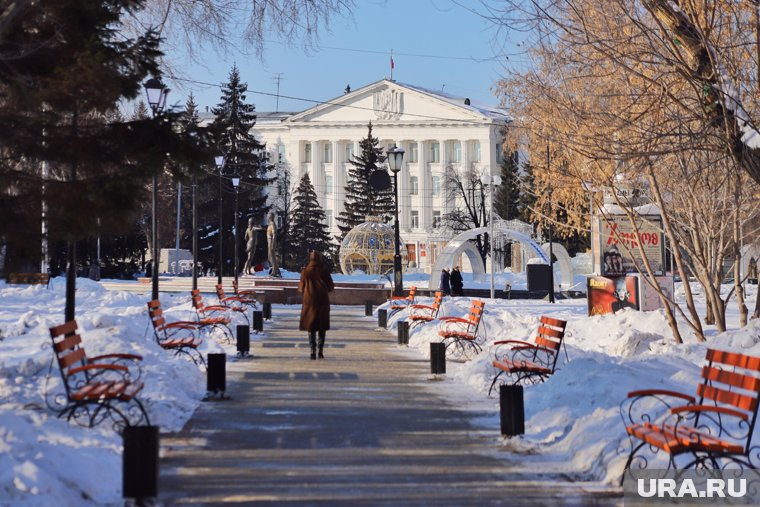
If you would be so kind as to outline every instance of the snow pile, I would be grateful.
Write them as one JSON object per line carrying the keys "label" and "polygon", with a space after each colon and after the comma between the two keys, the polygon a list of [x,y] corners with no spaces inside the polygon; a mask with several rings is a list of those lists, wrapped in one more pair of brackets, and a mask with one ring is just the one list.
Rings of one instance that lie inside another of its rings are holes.
{"label": "snow pile", "polygon": [[[48,288],[41,286],[6,286],[0,282],[0,500],[2,505],[73,505],[121,503],[121,438],[106,421],[93,429],[80,427],[59,419],[46,405],[45,392],[61,392],[62,384],[58,367],[54,364],[48,327],[63,324],[65,279],[55,277]],[[87,279],[77,279],[77,320],[87,356],[120,352],[141,354],[142,379],[146,385],[139,395],[154,425],[159,425],[162,431],[178,431],[194,411],[205,393],[205,373],[191,362],[162,349],[156,342],[147,315],[145,296],[106,290],[100,285]],[[169,321],[195,319],[188,297],[161,296]],[[234,346],[219,346],[213,338],[207,338],[201,348],[202,354],[220,350],[234,356]]]}
{"label": "snow pile", "polygon": [[[686,344],[676,345],[663,312],[641,312],[626,310],[614,315],[587,317],[585,299],[559,301],[555,306],[539,301],[510,301],[486,299],[486,313],[482,324],[485,337],[483,352],[464,362],[447,361],[447,385],[451,382],[468,386],[476,404],[488,400],[491,416],[478,421],[490,430],[498,428],[498,391],[488,398],[488,390],[497,371],[492,365],[497,349],[493,342],[506,339],[532,341],[542,314],[568,321],[566,338],[567,356],[562,351],[557,373],[546,382],[525,387],[526,436],[500,441],[505,451],[522,454],[520,459],[530,460],[534,456],[554,460],[566,468],[567,475],[582,480],[597,480],[613,485],[619,480],[630,449],[618,407],[630,391],[649,388],[665,388],[694,395],[708,344],[698,342],[682,327]],[[754,321],[747,328],[726,332],[709,340],[709,347],[760,356],[760,322]],[[430,341],[439,341],[437,324],[431,323],[411,329],[409,347],[428,357]],[[447,298],[441,308],[441,315],[465,316],[471,303],[471,298]],[[407,312],[401,312],[390,318],[389,327],[394,334],[398,321],[407,318]],[[426,298],[419,298],[421,304],[430,304]]]}

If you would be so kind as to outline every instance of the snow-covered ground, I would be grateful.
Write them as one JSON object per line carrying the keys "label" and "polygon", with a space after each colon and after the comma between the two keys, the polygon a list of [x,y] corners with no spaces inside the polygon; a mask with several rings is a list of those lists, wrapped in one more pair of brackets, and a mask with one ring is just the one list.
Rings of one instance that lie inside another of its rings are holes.
{"label": "snow-covered ground", "polygon": [[[530,339],[542,314],[569,320],[567,343],[569,362],[563,357],[560,371],[545,383],[525,388],[526,436],[498,442],[508,451],[520,453],[526,461],[537,455],[566,465],[568,473],[580,478],[614,483],[620,476],[627,447],[617,406],[629,390],[656,386],[693,393],[706,348],[684,332],[687,344],[675,345],[662,312],[641,313],[628,310],[616,315],[586,317],[586,300],[563,300],[552,306],[544,301],[486,300],[485,330],[488,344],[499,339]],[[44,392],[61,387],[57,367],[53,365],[48,328],[63,322],[64,278],[52,279],[50,286],[0,286],[0,505],[97,505],[121,503],[120,453],[121,439],[107,423],[90,430],[57,419],[44,402]],[[156,345],[147,316],[144,295],[106,290],[96,282],[79,278],[77,293],[78,319],[88,356],[118,351],[142,354],[144,390],[140,395],[154,422],[167,432],[181,428],[205,395],[205,374],[187,360],[167,358],[167,353]],[[492,348],[487,344],[482,353],[468,363],[448,363],[449,396],[463,407],[492,414],[478,422],[496,432],[498,428],[498,399],[486,397],[492,374]],[[760,355],[760,323],[738,331],[735,305],[729,309],[730,331],[719,336],[710,330],[709,346]],[[192,320],[193,314],[187,296],[160,295],[169,320]],[[413,329],[408,353],[428,354],[430,341],[437,340],[436,326],[432,324]],[[471,301],[467,298],[446,299],[441,315],[464,315]],[[207,339],[201,352],[224,351],[233,359],[235,346]],[[756,286],[749,286],[748,305],[754,305]],[[344,280],[364,281],[373,277],[335,277]],[[394,327],[398,316],[390,321]]]}

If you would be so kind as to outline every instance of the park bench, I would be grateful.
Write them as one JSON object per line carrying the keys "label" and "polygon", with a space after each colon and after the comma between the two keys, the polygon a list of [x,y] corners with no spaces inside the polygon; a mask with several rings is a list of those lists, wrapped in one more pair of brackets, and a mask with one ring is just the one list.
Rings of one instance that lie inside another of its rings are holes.
{"label": "park bench", "polygon": [[[510,340],[496,341],[493,345],[497,347],[494,360],[492,364],[497,370],[489,389],[489,396],[501,377],[506,374],[512,378],[512,385],[522,385],[526,383],[537,383],[545,380],[555,372],[561,347],[563,347],[567,321],[542,316],[536,335],[532,343],[518,340]],[[502,353],[500,349],[505,345],[510,347]]]}
{"label": "park bench", "polygon": [[197,350],[203,340],[196,334],[201,329],[197,322],[181,321],[167,322],[164,316],[159,300],[151,300],[147,305],[149,316],[157,343],[165,350],[174,351],[175,355],[185,354],[197,365],[202,364],[205,366],[205,361],[203,355]]}
{"label": "park bench", "polygon": [[[668,457],[670,469],[707,468],[719,470],[729,466],[755,468],[759,464],[752,462],[751,454],[758,458],[758,447],[750,447],[756,420],[760,390],[760,357],[731,352],[707,349],[706,363],[701,372],[702,381],[697,385],[696,396],[660,389],[637,390],[629,393],[621,405],[621,412],[631,444],[631,451],[623,470],[628,471],[636,458],[638,469],[647,468],[649,460],[638,453],[643,449],[655,453],[664,452]],[[677,467],[676,456],[689,455],[686,465]],[[658,417],[657,410],[667,410]]]}
{"label": "park bench", "polygon": [[443,291],[437,291],[431,305],[415,304],[412,305],[410,311],[410,315],[408,319],[411,323],[411,327],[429,322],[437,319],[443,299]]}
{"label": "park bench", "polygon": [[[234,341],[234,337],[230,328],[231,318],[227,313],[230,309],[229,307],[214,305],[205,305],[199,289],[195,289],[191,291],[192,305],[196,312],[197,321],[201,328],[221,329],[223,333],[227,336],[230,342]],[[225,315],[215,315],[222,312]]]}
{"label": "park bench", "polygon": [[240,289],[237,280],[233,279],[232,283],[233,289],[235,296],[241,297],[245,297],[253,299],[257,295],[256,290],[250,289]]}
{"label": "park bench", "polygon": [[392,296],[389,300],[390,304],[388,317],[389,317],[400,311],[404,310],[408,308],[415,303],[417,288],[416,286],[411,286],[409,292],[407,296]]}
{"label": "park bench", "polygon": [[448,316],[439,318],[439,329],[438,334],[442,338],[441,342],[445,344],[447,355],[458,355],[469,359],[469,352],[479,353],[482,350],[481,339],[479,332],[485,305],[483,301],[477,300],[473,300],[469,311],[467,315],[463,317]]}
{"label": "park bench", "polygon": [[58,364],[65,392],[61,395],[53,396],[52,401],[48,400],[48,406],[59,411],[58,417],[82,423],[92,427],[108,419],[112,421],[116,430],[121,431],[124,427],[136,425],[142,422],[149,424],[149,417],[137,395],[142,389],[144,384],[136,381],[133,371],[128,365],[142,359],[140,355],[128,354],[109,354],[88,358],[82,345],[81,337],[77,332],[77,321],[70,321],[62,325],[50,328],[54,356]]}
{"label": "park bench", "polygon": [[9,273],[6,278],[6,283],[16,285],[25,284],[34,285],[40,284],[49,285],[50,275],[47,273]]}
{"label": "park bench", "polygon": [[[241,309],[233,311],[240,311],[244,313],[247,308],[253,309],[257,309],[257,303],[254,298],[245,296],[226,296],[224,289],[222,284],[216,284],[216,293],[221,306],[228,306],[232,309],[237,308]],[[247,315],[245,319],[248,319]]]}

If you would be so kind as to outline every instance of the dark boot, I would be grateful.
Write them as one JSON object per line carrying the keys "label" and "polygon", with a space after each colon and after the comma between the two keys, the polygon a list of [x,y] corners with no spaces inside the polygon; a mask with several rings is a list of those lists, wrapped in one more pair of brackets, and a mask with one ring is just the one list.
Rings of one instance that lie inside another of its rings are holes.
{"label": "dark boot", "polygon": [[320,331],[319,333],[318,352],[318,356],[321,360],[322,359],[324,358],[323,351],[326,334],[326,332],[324,331]]}
{"label": "dark boot", "polygon": [[310,357],[312,360],[316,360],[316,346],[317,348],[316,339],[316,332],[309,332],[309,342],[311,350],[311,354]]}

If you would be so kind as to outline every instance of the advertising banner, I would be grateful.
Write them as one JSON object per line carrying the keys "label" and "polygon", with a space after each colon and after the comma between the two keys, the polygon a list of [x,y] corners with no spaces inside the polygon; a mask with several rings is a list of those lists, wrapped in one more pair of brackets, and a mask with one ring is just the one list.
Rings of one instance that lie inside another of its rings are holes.
{"label": "advertising banner", "polygon": [[636,264],[644,271],[643,258],[639,248],[641,246],[655,273],[661,275],[665,275],[665,260],[664,235],[661,231],[661,217],[654,216],[642,216],[634,228],[627,216],[610,216],[606,218],[600,218],[599,235],[600,241],[601,271],[602,275],[621,275],[637,272]]}
{"label": "advertising banner", "polygon": [[[640,278],[640,307],[641,311],[649,311],[661,309],[663,306],[656,290],[652,287],[644,280]],[[660,288],[663,292],[670,300],[674,300],[674,280],[672,276],[663,276],[661,277],[655,277],[655,279]]]}
{"label": "advertising banner", "polygon": [[588,314],[591,316],[611,313],[615,313],[625,308],[639,309],[638,277],[634,276],[605,277],[599,276],[589,276],[587,282]]}

